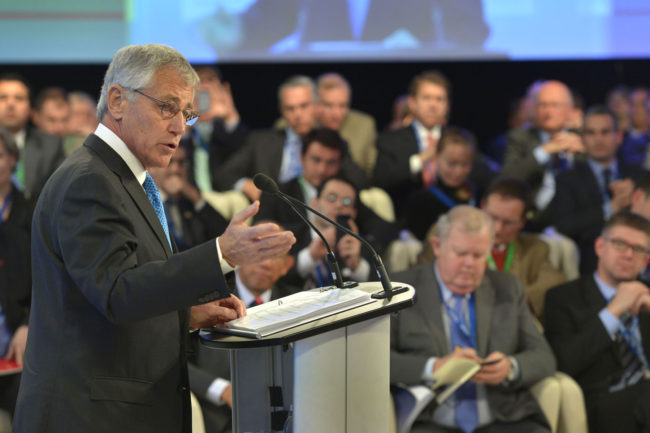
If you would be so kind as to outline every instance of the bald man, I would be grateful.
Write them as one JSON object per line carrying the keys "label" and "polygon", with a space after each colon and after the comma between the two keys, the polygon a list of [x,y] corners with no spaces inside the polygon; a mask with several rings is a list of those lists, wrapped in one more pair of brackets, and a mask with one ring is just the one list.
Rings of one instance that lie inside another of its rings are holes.
{"label": "bald man", "polygon": [[530,128],[510,131],[507,135],[503,169],[502,173],[526,181],[533,188],[535,203],[538,214],[535,219],[539,226],[549,225],[551,221],[550,212],[545,212],[555,193],[555,176],[571,167],[576,158],[581,159],[585,149],[579,135],[567,129],[573,105],[570,89],[561,81],[546,81],[540,87],[535,100],[533,123]]}

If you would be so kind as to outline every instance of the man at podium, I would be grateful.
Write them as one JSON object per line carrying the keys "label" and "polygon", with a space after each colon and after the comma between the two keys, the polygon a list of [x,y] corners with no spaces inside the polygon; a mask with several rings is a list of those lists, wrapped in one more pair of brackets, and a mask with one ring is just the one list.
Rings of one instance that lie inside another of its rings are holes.
{"label": "man at podium", "polygon": [[[295,238],[290,232],[281,232],[274,223],[249,228],[244,222],[258,211],[258,202],[237,214],[221,236],[179,254],[169,231],[160,195],[148,169],[168,165],[184,131],[199,116],[192,108],[199,77],[180,53],[167,46],[154,44],[123,47],[116,53],[106,73],[98,107],[99,126],[48,180],[34,211],[32,240],[33,288],[30,328],[13,430],[21,433],[44,432],[189,432],[191,428],[186,356],[189,327],[209,326],[245,314],[245,306],[227,290],[223,275],[237,265],[260,261],[288,251]],[[201,309],[191,307],[203,303]]]}
{"label": "man at podium", "polygon": [[438,233],[431,241],[437,260],[394,275],[393,280],[409,284],[416,288],[416,305],[393,318],[391,325],[391,357],[390,362],[391,382],[410,386],[429,382],[434,371],[453,358],[467,358],[486,364],[438,408],[431,404],[421,412],[413,427],[412,432],[550,432],[550,428],[540,408],[528,390],[531,385],[554,372],[555,362],[552,352],[537,328],[525,301],[521,282],[510,274],[486,270],[486,262],[494,236],[491,220],[483,211],[469,206],[457,206],[437,220]]}

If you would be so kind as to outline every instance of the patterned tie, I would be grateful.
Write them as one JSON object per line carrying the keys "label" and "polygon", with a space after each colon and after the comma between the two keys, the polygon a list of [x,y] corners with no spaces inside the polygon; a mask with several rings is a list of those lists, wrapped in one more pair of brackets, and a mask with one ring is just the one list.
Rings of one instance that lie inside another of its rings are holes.
{"label": "patterned tie", "polygon": [[633,335],[633,325],[634,319],[631,314],[625,313],[620,318],[624,325],[624,329],[618,332],[616,336],[617,350],[623,366],[624,372],[620,382],[610,387],[610,391],[616,391],[635,384],[644,377],[644,368],[642,362],[634,351],[640,349],[633,342],[632,333]]}
{"label": "patterned tie", "polygon": [[[437,161],[434,157],[434,159],[428,161],[423,165],[422,170],[422,179],[423,185],[426,189],[431,186],[435,183],[437,168]],[[437,140],[434,138],[432,133],[427,133],[427,149],[431,149],[435,150],[437,146]]]}
{"label": "patterned tie", "polygon": [[[473,432],[478,424],[478,411],[476,397],[476,384],[467,382],[454,393],[455,403],[455,422],[459,429],[466,433]],[[463,306],[463,301],[464,297],[459,295],[453,295],[455,303],[452,309],[455,318],[450,318],[450,332],[452,351],[456,347],[475,347],[470,337],[472,336],[463,331],[458,324],[461,320],[467,331],[469,327],[465,319],[466,315]]]}
{"label": "patterned tie", "polygon": [[171,247],[171,243],[168,226],[166,218],[162,201],[160,195],[159,191],[151,175],[147,171],[145,181],[143,184],[146,193],[162,226],[170,246]]}

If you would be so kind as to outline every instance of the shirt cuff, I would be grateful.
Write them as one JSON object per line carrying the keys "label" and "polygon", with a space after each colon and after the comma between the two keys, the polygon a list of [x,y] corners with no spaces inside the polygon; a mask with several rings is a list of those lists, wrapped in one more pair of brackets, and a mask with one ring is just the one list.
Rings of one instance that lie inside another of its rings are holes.
{"label": "shirt cuff", "polygon": [[424,368],[422,375],[422,380],[426,382],[432,382],[432,374],[433,376],[435,362],[437,361],[438,357],[430,357],[427,361]]}
{"label": "shirt cuff", "polygon": [[200,212],[206,204],[206,201],[203,199],[199,200],[194,206],[194,208],[196,212]]}
{"label": "shirt cuff", "polygon": [[234,190],[241,192],[243,191],[243,187],[245,183],[250,179],[248,178],[241,178],[234,184],[233,189]]}
{"label": "shirt cuff", "polygon": [[361,282],[367,281],[369,277],[370,273],[370,266],[368,261],[361,257],[359,265],[355,271],[347,267],[342,270],[343,275],[356,281]]}
{"label": "shirt cuff", "polygon": [[308,276],[316,267],[316,261],[312,257],[307,246],[298,253],[297,257],[297,261],[296,268],[300,276],[304,278]]}
{"label": "shirt cuff", "polygon": [[615,316],[608,310],[604,307],[599,313],[599,317],[603,325],[607,331],[612,341],[616,340],[616,334],[620,327],[620,323],[619,319]]}
{"label": "shirt cuff", "polygon": [[414,175],[421,172],[422,170],[423,164],[421,159],[418,154],[414,154],[410,156],[409,160],[409,164],[410,170],[412,175]]}
{"label": "shirt cuff", "polygon": [[549,153],[544,150],[542,145],[539,145],[533,149],[533,155],[536,160],[540,165],[544,165],[550,161],[551,157]]}
{"label": "shirt cuff", "polygon": [[521,373],[520,369],[517,359],[509,355],[508,359],[509,358],[511,365],[512,366],[506,378],[505,382],[509,384],[514,382],[516,381],[521,377]]}
{"label": "shirt cuff", "polygon": [[218,257],[220,265],[222,272],[224,275],[236,269],[232,267],[224,258],[219,245],[219,239],[217,236],[216,241],[216,246],[218,254]]}
{"label": "shirt cuff", "polygon": [[206,398],[211,402],[216,405],[221,405],[225,404],[221,397],[226,388],[231,384],[231,382],[222,378],[216,378],[210,385],[206,393]]}

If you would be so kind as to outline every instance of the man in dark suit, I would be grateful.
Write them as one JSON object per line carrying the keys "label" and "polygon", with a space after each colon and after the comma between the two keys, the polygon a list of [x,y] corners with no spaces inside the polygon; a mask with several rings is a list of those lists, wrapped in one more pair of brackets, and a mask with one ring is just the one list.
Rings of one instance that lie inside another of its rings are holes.
{"label": "man in dark suit", "polygon": [[634,188],[634,180],[643,172],[639,166],[630,166],[617,159],[617,152],[623,136],[617,127],[615,116],[605,107],[597,106],[588,110],[585,116],[582,136],[586,155],[586,161],[576,162],[573,168],[557,175],[556,193],[552,203],[553,221],[558,230],[573,239],[578,245],[580,252],[580,270],[582,275],[590,274],[596,269],[597,261],[593,246],[595,240],[599,235],[606,220],[613,214],[629,206]]}
{"label": "man in dark suit", "polygon": [[[231,392],[229,351],[211,348],[199,344],[196,353],[196,361],[189,363],[189,377],[191,390],[195,393],[201,404],[207,433],[223,433],[232,431],[231,422],[232,396]],[[293,257],[288,254],[283,254],[256,264],[243,265],[237,268],[235,272],[234,294],[250,307],[296,293],[297,289],[277,282],[281,277],[285,275],[294,263]]]}
{"label": "man in dark suit", "polygon": [[[437,167],[436,152],[438,142],[441,136],[443,127],[447,124],[449,112],[451,84],[439,71],[426,71],[413,78],[409,86],[408,106],[414,117],[413,123],[409,126],[380,134],[377,141],[377,159],[374,169],[373,184],[385,190],[391,197],[398,220],[404,219],[409,199],[413,193],[424,187],[428,188],[435,183]],[[493,174],[480,155],[476,154],[473,162],[470,180],[477,185],[487,185],[493,179]]]}
{"label": "man in dark suit", "polygon": [[[307,76],[295,76],[286,80],[279,88],[278,94],[280,110],[287,126],[284,130],[272,129],[252,132],[248,137],[243,148],[232,157],[226,167],[215,175],[221,190],[232,189],[240,190],[252,200],[258,199],[261,193],[253,184],[252,177],[260,172],[281,183],[289,181],[297,177],[303,171],[300,160],[302,145],[302,138],[316,126],[316,91],[314,82]],[[360,188],[368,187],[368,180],[363,170],[346,154],[342,163],[342,171]]]}
{"label": "man in dark suit", "polygon": [[549,205],[557,189],[555,181],[557,175],[571,167],[575,159],[580,160],[584,149],[579,134],[567,130],[573,104],[570,88],[560,81],[546,81],[539,87],[534,102],[533,128],[510,130],[506,135],[505,152],[502,173],[525,181],[532,187],[535,198],[535,207],[538,213],[534,217],[530,227],[540,230],[553,223]]}
{"label": "man in dark suit", "polygon": [[492,222],[485,213],[471,206],[459,205],[441,217],[438,223],[438,236],[431,239],[437,260],[394,275],[392,280],[409,283],[418,289],[415,307],[403,311],[391,320],[391,354],[390,365],[391,383],[413,385],[429,382],[433,372],[452,358],[467,358],[479,361],[494,361],[485,366],[442,405],[425,407],[414,425],[413,432],[550,432],[547,420],[527,388],[555,371],[555,363],[550,348],[538,330],[524,299],[523,289],[519,280],[510,274],[486,270],[485,264],[493,238]]}
{"label": "man in dark suit", "polygon": [[225,162],[242,147],[249,131],[247,126],[242,122],[238,111],[235,106],[229,82],[224,82],[218,69],[210,66],[196,68],[200,81],[197,107],[200,113],[200,117],[196,124],[183,136],[180,146],[186,148],[189,165],[189,180],[202,191],[220,190],[212,173],[218,173]]}
{"label": "man in dark suit", "polygon": [[596,272],[550,290],[546,295],[545,334],[556,356],[559,369],[572,376],[582,388],[584,394],[590,431],[594,433],[645,432],[650,428],[650,382],[648,378],[650,349],[650,289],[636,279],[650,257],[650,223],[640,215],[625,212],[612,215],[595,244],[598,263]]}
{"label": "man in dark suit", "polygon": [[13,429],[26,433],[52,431],[88,431],[189,432],[191,424],[185,355],[190,328],[209,326],[246,314],[243,304],[228,292],[223,275],[235,266],[264,260],[289,250],[294,236],[271,223],[250,228],[244,222],[256,213],[257,202],[235,216],[222,236],[179,254],[175,254],[158,191],[147,169],[167,166],[187,124],[197,119],[192,104],[199,78],[186,60],[176,51],[167,46],[153,44],[124,47],[116,53],[106,73],[97,110],[101,122],[94,134],[56,171],[42,193],[36,206],[32,234],[33,289],[29,336]]}
{"label": "man in dark suit", "polygon": [[30,108],[30,89],[25,79],[18,74],[5,74],[0,77],[0,125],[4,126],[12,135],[21,152],[21,157],[15,172],[15,178],[27,197],[37,197],[49,177],[65,158],[62,140],[58,137],[44,133],[34,128],[28,127]]}

